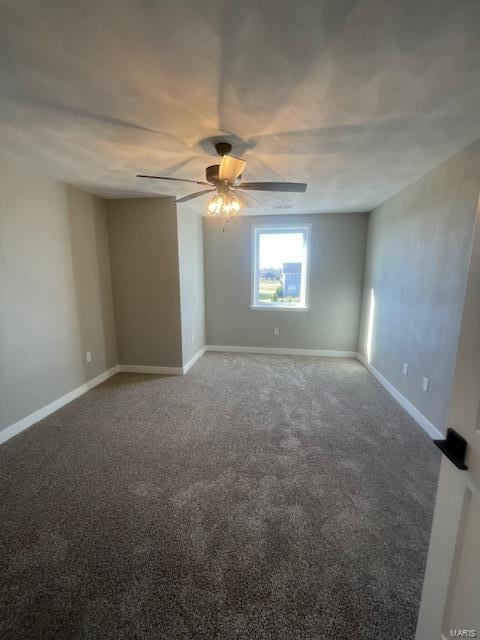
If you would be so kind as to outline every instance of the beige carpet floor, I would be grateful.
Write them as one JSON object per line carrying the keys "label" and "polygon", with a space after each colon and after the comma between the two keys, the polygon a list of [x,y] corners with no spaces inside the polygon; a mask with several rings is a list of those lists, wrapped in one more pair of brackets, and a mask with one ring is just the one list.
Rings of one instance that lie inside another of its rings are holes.
{"label": "beige carpet floor", "polygon": [[426,556],[440,455],[425,434],[356,360],[206,353],[184,377],[119,374],[0,447],[0,637],[4,640],[57,638],[199,640],[413,640]]}

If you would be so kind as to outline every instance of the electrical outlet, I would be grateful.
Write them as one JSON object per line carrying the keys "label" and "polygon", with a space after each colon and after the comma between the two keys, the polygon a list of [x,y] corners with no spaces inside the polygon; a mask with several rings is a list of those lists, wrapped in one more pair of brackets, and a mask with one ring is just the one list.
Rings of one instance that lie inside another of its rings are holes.
{"label": "electrical outlet", "polygon": [[428,392],[429,388],[430,382],[428,378],[424,377],[423,380],[422,384],[422,388],[424,392]]}
{"label": "electrical outlet", "polygon": [[407,376],[408,374],[408,367],[409,369],[408,363],[405,363],[404,362],[402,371],[404,376]]}
{"label": "electrical outlet", "polygon": [[193,345],[194,341],[194,335],[192,332],[191,337],[191,342]]}
{"label": "electrical outlet", "polygon": [[86,357],[86,361],[87,363],[91,362],[92,359],[91,352],[86,352],[85,357]]}
{"label": "electrical outlet", "polygon": [[274,328],[274,331],[273,332],[275,336],[279,336],[279,328]]}

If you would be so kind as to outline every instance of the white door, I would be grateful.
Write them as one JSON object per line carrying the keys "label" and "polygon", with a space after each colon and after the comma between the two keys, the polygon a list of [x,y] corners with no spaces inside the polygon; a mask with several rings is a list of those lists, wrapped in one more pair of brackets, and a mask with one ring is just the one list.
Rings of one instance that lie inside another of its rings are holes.
{"label": "white door", "polygon": [[416,640],[435,640],[455,638],[480,638],[480,215],[479,202],[475,225],[454,379],[450,404],[448,425],[460,434],[467,442],[466,470],[460,470],[444,456],[442,461],[430,543],[416,635]]}

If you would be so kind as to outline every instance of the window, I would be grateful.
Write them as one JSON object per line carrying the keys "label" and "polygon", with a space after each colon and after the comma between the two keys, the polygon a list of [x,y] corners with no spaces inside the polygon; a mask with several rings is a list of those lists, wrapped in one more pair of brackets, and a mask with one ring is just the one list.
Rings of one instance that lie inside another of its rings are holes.
{"label": "window", "polygon": [[285,309],[307,309],[307,293],[308,259],[310,235],[310,225],[299,226],[253,226],[252,304],[252,308]]}

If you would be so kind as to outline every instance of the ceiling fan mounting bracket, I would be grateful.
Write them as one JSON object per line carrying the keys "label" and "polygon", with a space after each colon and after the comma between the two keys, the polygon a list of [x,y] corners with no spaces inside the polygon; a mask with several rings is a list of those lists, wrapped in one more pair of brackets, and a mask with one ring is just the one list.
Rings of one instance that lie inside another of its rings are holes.
{"label": "ceiling fan mounting bracket", "polygon": [[232,149],[232,145],[230,143],[226,142],[217,142],[214,146],[219,156],[229,155]]}

